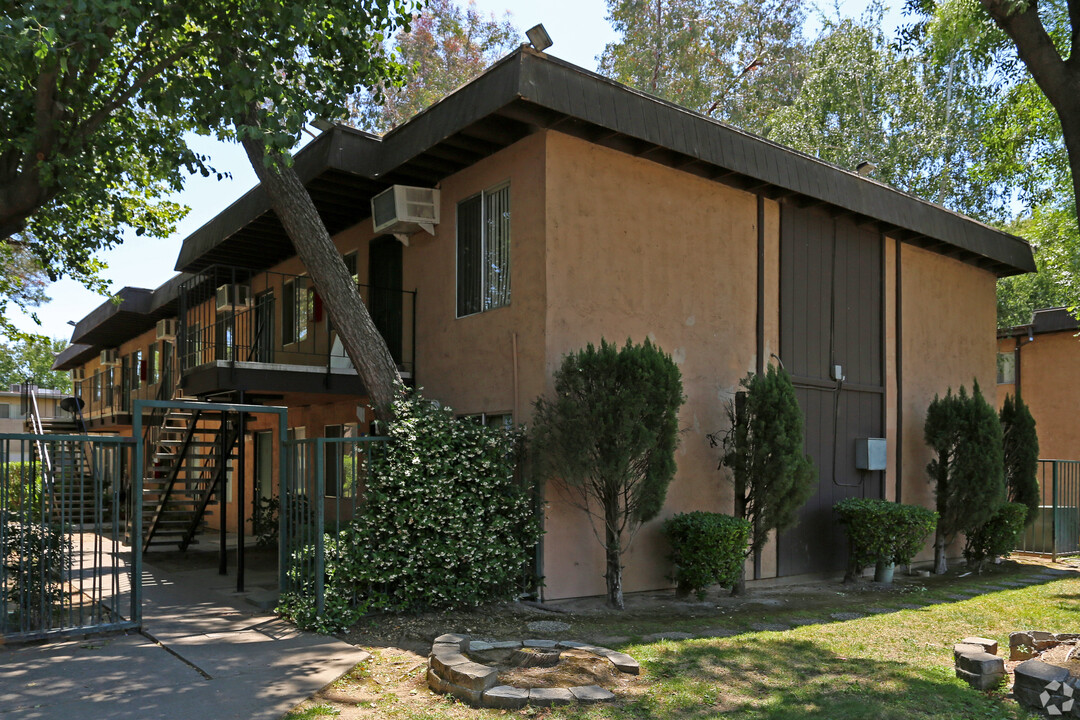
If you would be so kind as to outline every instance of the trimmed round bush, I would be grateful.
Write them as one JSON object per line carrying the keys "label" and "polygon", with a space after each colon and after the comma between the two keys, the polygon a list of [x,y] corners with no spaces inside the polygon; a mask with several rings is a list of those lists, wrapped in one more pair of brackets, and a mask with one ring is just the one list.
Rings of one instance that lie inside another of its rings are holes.
{"label": "trimmed round bush", "polygon": [[696,511],[688,513],[677,514],[664,522],[663,530],[672,548],[670,558],[674,565],[674,579],[677,585],[677,593],[681,598],[694,592],[699,599],[704,599],[706,589],[713,584],[731,588],[740,578],[747,551],[750,523],[746,520],[718,513]]}
{"label": "trimmed round bush", "polygon": [[926,537],[936,529],[937,513],[921,506],[896,503],[878,499],[849,498],[837,503],[834,507],[849,536],[851,555],[849,565],[849,576],[854,577],[864,568],[879,562],[901,564],[909,563],[924,545]]}
{"label": "trimmed round bush", "polygon": [[1029,507],[1022,503],[1010,502],[1001,506],[988,522],[966,535],[964,554],[966,562],[981,571],[986,561],[996,557],[1003,557],[1009,555],[1015,547],[1024,529]]}

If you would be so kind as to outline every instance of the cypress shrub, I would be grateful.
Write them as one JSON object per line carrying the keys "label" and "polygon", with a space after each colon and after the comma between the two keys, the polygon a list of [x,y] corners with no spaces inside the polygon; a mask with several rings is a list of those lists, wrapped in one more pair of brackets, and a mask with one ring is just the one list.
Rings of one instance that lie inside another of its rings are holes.
{"label": "cypress shrub", "polygon": [[718,513],[696,511],[688,513],[677,514],[664,522],[663,530],[671,546],[670,558],[674,566],[673,578],[676,582],[678,597],[684,597],[693,592],[700,599],[704,599],[706,588],[714,584],[730,588],[740,579],[746,554],[750,525],[746,520]]}
{"label": "cypress shrub", "polygon": [[1015,547],[1024,528],[1028,512],[1028,507],[1020,503],[1011,502],[1003,505],[997,510],[990,520],[966,535],[964,554],[966,562],[981,572],[988,560],[1009,555]]}
{"label": "cypress shrub", "polygon": [[1029,524],[1034,521],[1040,500],[1038,477],[1038,465],[1039,447],[1035,421],[1028,407],[1018,393],[1014,401],[1012,395],[1007,395],[999,415],[1002,432],[1005,479],[1008,501],[1023,504],[1027,508],[1026,523]]}

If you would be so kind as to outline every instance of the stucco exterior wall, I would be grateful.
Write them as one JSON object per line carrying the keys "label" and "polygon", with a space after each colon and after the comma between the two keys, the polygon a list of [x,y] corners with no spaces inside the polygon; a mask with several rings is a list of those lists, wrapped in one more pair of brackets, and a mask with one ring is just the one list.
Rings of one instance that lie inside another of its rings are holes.
{"label": "stucco exterior wall", "polygon": [[[547,134],[537,133],[441,181],[441,221],[434,236],[414,235],[403,255],[403,279],[405,288],[417,288],[417,385],[423,387],[427,396],[447,404],[460,414],[511,412],[518,423],[529,418],[531,402],[544,388],[544,309],[547,296],[544,268],[545,244],[545,150]],[[460,201],[505,182],[510,186],[510,250],[511,300],[508,306],[456,318],[456,237],[457,205]]]}
{"label": "stucco exterior wall", "polygon": [[[1080,342],[1071,331],[1037,334],[1031,343],[1026,336],[1019,338],[1019,367],[1021,395],[1034,417],[1039,441],[1039,457],[1045,459],[1080,460],[1080,424],[1076,420],[1077,409],[1080,405],[1080,385],[1076,384],[1080,372]],[[1001,407],[1007,394],[1015,395],[1016,384],[997,384],[997,408]],[[997,352],[1013,352],[1018,344],[1014,338],[1002,338],[997,341]]]}
{"label": "stucco exterior wall", "polygon": [[[630,591],[669,587],[667,548],[659,529],[662,520],[678,512],[697,509],[732,512],[731,486],[717,468],[718,451],[710,447],[705,435],[725,426],[724,402],[732,398],[738,381],[756,366],[757,205],[755,196],[663,166],[556,133],[549,133],[547,144],[547,246],[546,373],[549,379],[566,353],[604,338],[615,343],[651,339],[674,358],[682,372],[686,401],[679,418],[683,432],[677,458],[678,470],[659,518],[644,525],[624,558],[624,590]],[[603,594],[603,552],[582,512],[568,505],[556,488],[549,488],[545,543],[546,598]],[[775,260],[766,267],[778,267],[776,242],[777,210],[770,202],[765,216],[771,239],[766,245]],[[774,335],[767,346],[776,348],[777,305],[774,274],[767,296],[773,308],[767,326]]]}
{"label": "stucco exterior wall", "polygon": [[[991,273],[953,259],[905,244],[901,251],[902,297],[902,349],[903,463],[902,502],[934,507],[934,491],[924,471],[933,454],[923,443],[923,429],[927,409],[936,394],[944,395],[950,387],[955,392],[963,384],[970,392],[975,379],[989,402],[993,402],[996,373],[994,337],[996,325],[995,278]],[[930,559],[932,551],[928,548],[916,560]]]}

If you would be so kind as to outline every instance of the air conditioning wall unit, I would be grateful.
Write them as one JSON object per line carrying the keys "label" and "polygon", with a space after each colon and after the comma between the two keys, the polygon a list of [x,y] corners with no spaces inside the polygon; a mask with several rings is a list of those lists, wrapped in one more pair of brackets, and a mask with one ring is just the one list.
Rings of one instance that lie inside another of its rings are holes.
{"label": "air conditioning wall unit", "polygon": [[178,330],[178,320],[174,318],[166,318],[157,321],[155,328],[156,340],[167,340],[172,341],[176,338]]}
{"label": "air conditioning wall unit", "polygon": [[240,284],[227,284],[218,287],[216,291],[216,311],[234,310],[240,308],[246,308],[251,306],[251,289],[249,286]]}
{"label": "air conditioning wall unit", "polygon": [[104,366],[116,366],[120,364],[118,353],[117,349],[113,348],[114,349],[105,349],[100,352],[100,364]]}
{"label": "air conditioning wall unit", "polygon": [[81,381],[85,379],[85,371],[84,367],[79,367],[73,368],[71,372],[73,381]]}
{"label": "air conditioning wall unit", "polygon": [[394,185],[373,197],[371,201],[373,225],[375,234],[390,233],[407,246],[410,236],[422,230],[434,235],[435,227],[440,221],[440,193],[439,189],[399,185]]}

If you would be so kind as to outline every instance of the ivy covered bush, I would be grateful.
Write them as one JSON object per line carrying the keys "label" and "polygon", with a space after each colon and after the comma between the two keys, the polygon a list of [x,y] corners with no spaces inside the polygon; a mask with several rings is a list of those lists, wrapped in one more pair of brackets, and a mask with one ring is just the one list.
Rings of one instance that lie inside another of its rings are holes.
{"label": "ivy covered bush", "polygon": [[[401,388],[394,404],[394,419],[388,423],[387,441],[374,451],[361,510],[347,529],[326,537],[326,611],[317,618],[309,592],[283,597],[279,610],[303,626],[328,631],[346,628],[369,611],[416,611],[471,606],[512,596],[518,591],[521,573],[541,535],[533,491],[523,484],[516,471],[522,438],[518,429],[486,426],[472,420],[455,418],[450,409],[437,406],[416,393]],[[311,548],[295,551],[296,561]]]}
{"label": "ivy covered bush", "polygon": [[841,522],[845,527],[850,543],[850,559],[846,579],[853,579],[866,567],[880,562],[907,565],[923,547],[928,536],[934,532],[937,520],[936,512],[920,506],[901,504],[878,499],[858,498],[847,498],[834,506]]}
{"label": "ivy covered bush", "polygon": [[9,510],[36,514],[40,513],[42,498],[42,485],[41,464],[37,462],[10,462],[0,465],[0,481],[3,485],[5,508]]}
{"label": "ivy covered bush", "polygon": [[1015,547],[1024,528],[1028,514],[1028,508],[1024,503],[1010,502],[1003,505],[998,509],[988,522],[967,534],[965,539],[964,556],[967,563],[981,572],[986,562],[995,558],[1009,555]]}
{"label": "ivy covered bush", "polygon": [[746,556],[750,529],[750,524],[747,520],[718,513],[696,511],[673,516],[664,522],[663,530],[671,546],[670,558],[674,566],[674,577],[679,597],[684,597],[693,592],[700,599],[704,599],[706,589],[713,584],[731,588],[741,578],[743,561]]}

